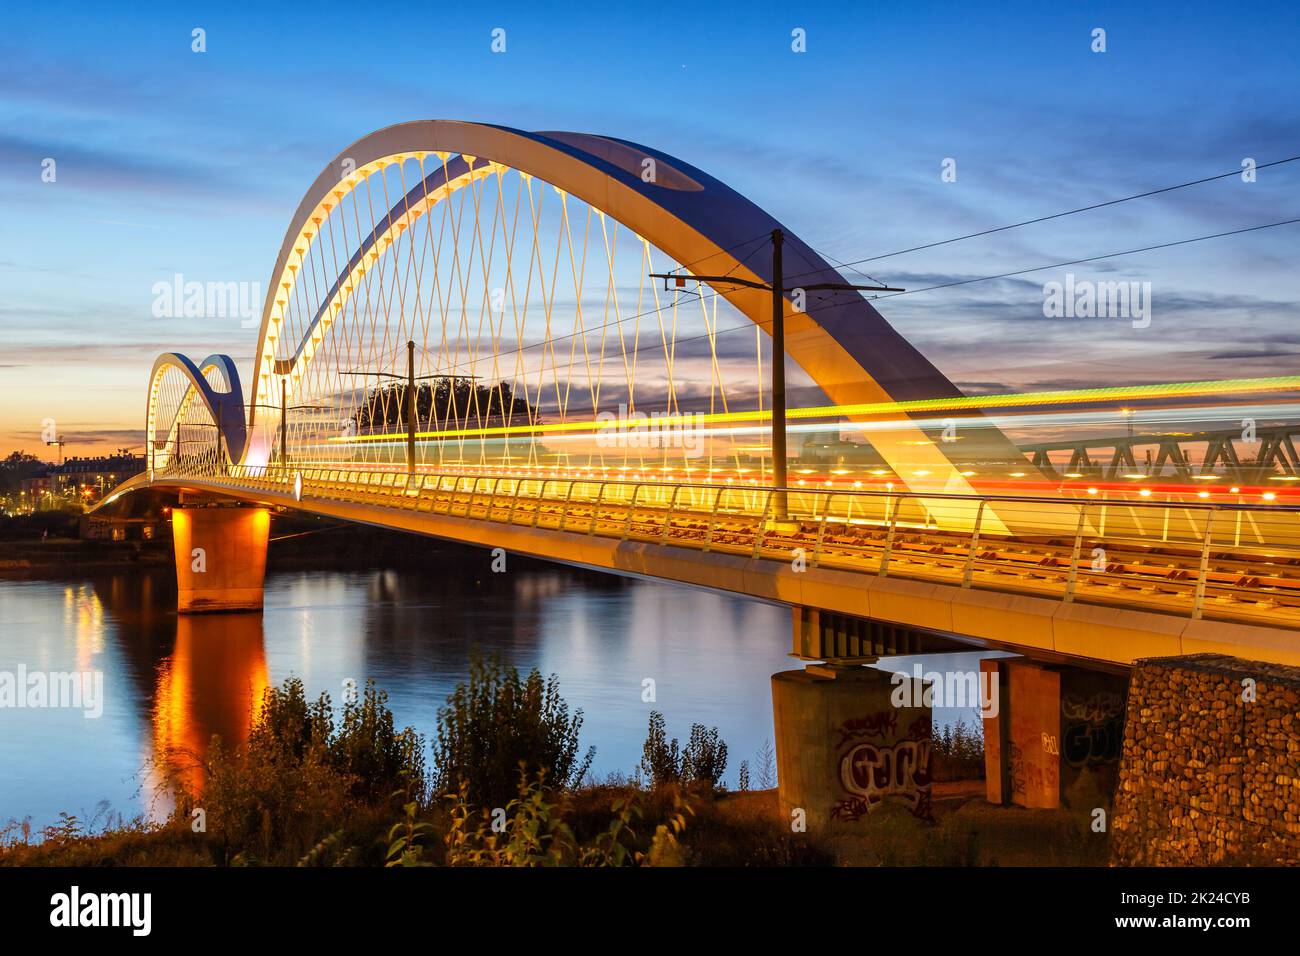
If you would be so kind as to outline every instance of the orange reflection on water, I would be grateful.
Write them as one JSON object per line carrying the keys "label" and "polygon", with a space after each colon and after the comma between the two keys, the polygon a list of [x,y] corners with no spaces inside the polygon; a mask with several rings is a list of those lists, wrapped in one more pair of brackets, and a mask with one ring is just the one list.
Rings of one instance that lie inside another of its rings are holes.
{"label": "orange reflection on water", "polygon": [[250,614],[179,615],[174,652],[159,668],[153,714],[154,754],[160,770],[165,770],[196,794],[203,786],[202,762],[206,759],[214,734],[228,747],[245,741],[269,681],[261,612]]}
{"label": "orange reflection on water", "polygon": [[64,614],[65,630],[73,636],[77,665],[77,669],[85,671],[93,668],[93,657],[104,650],[105,611],[104,604],[91,584],[83,582],[76,584],[67,584],[64,589]]}

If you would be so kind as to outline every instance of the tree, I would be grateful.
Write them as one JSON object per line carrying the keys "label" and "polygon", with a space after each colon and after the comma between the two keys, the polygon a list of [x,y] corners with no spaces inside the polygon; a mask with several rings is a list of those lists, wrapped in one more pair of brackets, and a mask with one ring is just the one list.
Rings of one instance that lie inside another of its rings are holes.
{"label": "tree", "polygon": [[[415,416],[417,424],[442,428],[466,428],[495,421],[517,420],[523,423],[536,423],[535,410],[526,400],[514,396],[511,384],[503,380],[494,386],[476,384],[470,378],[441,376],[415,385]],[[371,389],[352,417],[356,424],[358,433],[401,427],[407,424],[407,384],[393,383]]]}

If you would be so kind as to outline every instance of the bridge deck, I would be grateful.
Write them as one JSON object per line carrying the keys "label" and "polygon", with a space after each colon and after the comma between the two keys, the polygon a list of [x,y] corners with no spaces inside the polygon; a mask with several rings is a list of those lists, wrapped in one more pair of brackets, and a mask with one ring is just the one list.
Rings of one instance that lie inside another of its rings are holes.
{"label": "bridge deck", "polygon": [[[316,512],[324,502],[370,506],[376,513],[365,520],[383,524],[389,511],[530,529],[534,532],[648,543],[672,548],[849,572],[874,578],[889,577],[1075,603],[1145,610],[1187,618],[1228,621],[1272,628],[1300,629],[1300,514],[1290,509],[1200,505],[1196,503],[894,495],[859,491],[791,489],[786,492],[789,521],[773,522],[775,493],[770,488],[475,474],[417,473],[372,469],[295,469],[234,467],[209,475],[158,474],[153,483],[221,493],[237,498],[281,502],[289,495],[295,507]],[[983,516],[994,511],[1011,529],[985,530]],[[440,534],[436,520],[420,530]],[[531,549],[548,557],[546,544]],[[942,517],[958,527],[938,527]]]}

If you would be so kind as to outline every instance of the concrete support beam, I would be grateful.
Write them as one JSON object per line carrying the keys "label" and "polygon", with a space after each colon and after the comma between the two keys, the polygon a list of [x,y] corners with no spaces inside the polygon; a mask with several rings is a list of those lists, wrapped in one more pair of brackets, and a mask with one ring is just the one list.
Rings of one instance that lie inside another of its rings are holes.
{"label": "concrete support beam", "polygon": [[1011,803],[1030,808],[1055,808],[1075,798],[1107,803],[1116,786],[1124,722],[1125,678],[1071,667],[1047,666],[1016,657],[981,661],[981,672],[998,675],[998,713],[984,716],[986,780],[986,799],[995,804]]}
{"label": "concrete support beam", "polygon": [[225,611],[262,610],[263,589],[270,518],[267,509],[246,507],[175,507],[172,512],[173,537],[177,576],[179,614]]}
{"label": "concrete support beam", "polygon": [[996,700],[997,708],[983,716],[986,782],[986,800],[993,804],[1002,805],[1010,802],[1010,780],[1007,750],[1008,736],[1005,723],[1009,718],[1009,696],[1003,659],[986,659],[980,661],[981,681],[987,681],[991,698]]}
{"label": "concrete support beam", "polygon": [[871,668],[852,666],[812,665],[802,670],[773,674],[772,685],[778,777],[778,796],[781,812],[796,828],[804,824],[808,832],[823,833],[830,829],[855,827],[886,798],[899,801],[920,818],[930,817],[931,709],[923,705],[925,682],[908,678],[901,688],[891,680],[891,674]]}

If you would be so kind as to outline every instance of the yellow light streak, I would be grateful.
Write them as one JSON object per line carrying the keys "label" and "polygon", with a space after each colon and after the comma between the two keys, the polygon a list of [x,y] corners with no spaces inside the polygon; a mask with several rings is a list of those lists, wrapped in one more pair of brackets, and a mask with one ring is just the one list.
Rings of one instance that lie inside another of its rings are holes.
{"label": "yellow light streak", "polygon": [[[792,420],[833,417],[853,417],[947,411],[979,411],[991,409],[1076,404],[1111,401],[1232,395],[1300,390],[1300,376],[1271,377],[1033,392],[1002,395],[836,405],[789,409],[786,417]],[[477,428],[418,431],[415,437],[421,440],[455,438],[526,436],[579,432],[614,435],[635,429],[651,431],[714,424],[770,421],[770,410],[725,413],[694,413],[603,421],[575,421],[544,424],[490,426]],[[376,435],[334,436],[326,440],[335,443],[357,443],[406,440],[406,432],[390,432]]]}

